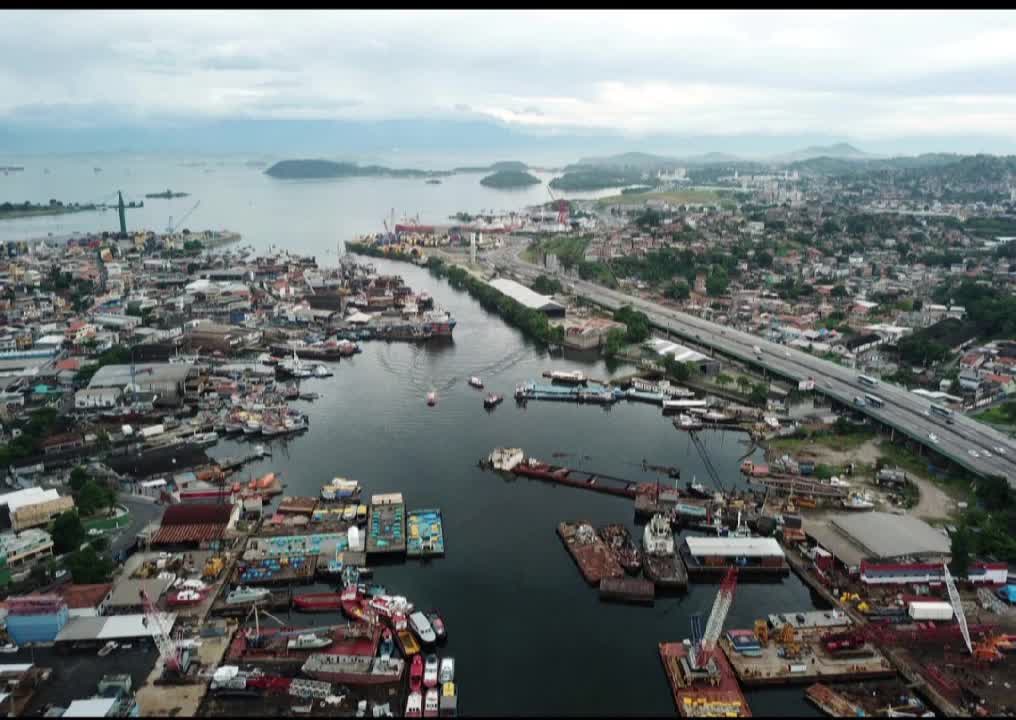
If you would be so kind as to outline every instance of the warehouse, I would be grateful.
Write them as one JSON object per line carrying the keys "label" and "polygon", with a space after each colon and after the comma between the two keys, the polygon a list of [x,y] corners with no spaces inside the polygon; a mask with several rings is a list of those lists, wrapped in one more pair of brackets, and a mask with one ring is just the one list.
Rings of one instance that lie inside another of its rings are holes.
{"label": "warehouse", "polygon": [[32,487],[0,495],[0,528],[19,531],[26,528],[46,525],[56,516],[74,508],[73,498],[60,496],[57,490]]}
{"label": "warehouse", "polygon": [[151,546],[190,547],[208,546],[220,540],[228,529],[234,526],[239,517],[240,509],[238,505],[221,504],[192,504],[188,503],[175,505],[167,508],[162,519],[160,529],[152,539]]}
{"label": "warehouse", "polygon": [[506,278],[499,278],[489,282],[490,286],[529,309],[538,311],[550,316],[562,317],[565,313],[565,306],[555,301],[549,296],[542,295],[521,284]]}
{"label": "warehouse", "polygon": [[835,559],[851,572],[860,572],[862,561],[920,560],[939,563],[950,560],[950,538],[916,517],[882,512],[832,515],[825,521],[807,520],[804,526],[806,535],[831,553]]}
{"label": "warehouse", "polygon": [[690,576],[715,574],[725,572],[728,567],[736,566],[741,574],[749,576],[786,574],[789,570],[783,549],[774,538],[751,537],[687,537],[681,548],[681,554]]}
{"label": "warehouse", "polygon": [[692,349],[670,340],[654,337],[647,341],[644,346],[661,357],[671,357],[678,362],[691,364],[700,372],[705,375],[713,375],[719,372],[720,366],[718,361]]}
{"label": "warehouse", "polygon": [[[111,640],[122,640],[152,637],[157,630],[149,625],[144,614],[128,614],[128,615],[88,617],[71,617],[55,637],[55,643],[87,643],[99,645]],[[162,621],[166,628],[171,630],[177,619],[176,613],[160,613]]]}
{"label": "warehouse", "polygon": [[168,405],[179,405],[187,397],[194,396],[201,393],[201,372],[191,363],[156,363],[112,365],[104,366],[97,371],[88,385],[89,390],[104,388],[115,388],[126,389],[133,384],[136,391],[140,392],[155,393],[158,397],[157,404]]}

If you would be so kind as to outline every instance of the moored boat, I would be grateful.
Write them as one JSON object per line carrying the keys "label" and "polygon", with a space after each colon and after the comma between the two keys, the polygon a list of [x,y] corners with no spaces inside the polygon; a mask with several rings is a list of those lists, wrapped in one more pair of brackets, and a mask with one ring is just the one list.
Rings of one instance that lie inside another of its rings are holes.
{"label": "moored boat", "polygon": [[434,654],[430,654],[425,657],[423,683],[426,688],[435,688],[438,683],[439,661],[438,656]]}
{"label": "moored boat", "polygon": [[411,661],[409,680],[410,691],[419,692],[422,686],[422,682],[424,669],[424,662],[422,656],[416,654]]}
{"label": "moored boat", "polygon": [[622,524],[609,524],[599,530],[599,534],[626,573],[636,575],[640,572],[642,564],[640,552],[627,528]]}
{"label": "moored boat", "polygon": [[292,650],[314,650],[324,648],[329,646],[333,643],[333,639],[319,636],[313,633],[301,634],[294,638],[289,639],[287,643],[287,649]]}
{"label": "moored boat", "polygon": [[468,384],[473,387],[479,389],[483,389],[484,385],[481,379],[475,376],[471,376],[468,381]]}
{"label": "moored boat", "polygon": [[233,605],[261,601],[268,597],[270,593],[269,589],[244,586],[238,586],[227,594],[225,601],[226,605]]}
{"label": "moored boat", "polygon": [[435,633],[438,642],[442,641],[447,637],[444,621],[436,610],[430,610],[426,615]]}
{"label": "moored boat", "polygon": [[427,406],[432,406],[436,405],[437,400],[435,391],[427,392],[426,400]]}
{"label": "moored boat", "polygon": [[439,713],[439,694],[436,687],[432,687],[426,691],[424,705],[423,717],[437,717]]}
{"label": "moored boat", "polygon": [[418,691],[413,691],[408,694],[405,713],[404,717],[411,718],[417,718],[422,716],[423,704],[423,695]]}
{"label": "moored boat", "polygon": [[484,400],[484,407],[488,409],[492,409],[498,405],[504,400],[504,396],[500,394],[491,393],[486,396]]}
{"label": "moored boat", "polygon": [[409,626],[424,645],[431,645],[436,642],[437,636],[426,615],[420,611],[415,611],[409,617]]}

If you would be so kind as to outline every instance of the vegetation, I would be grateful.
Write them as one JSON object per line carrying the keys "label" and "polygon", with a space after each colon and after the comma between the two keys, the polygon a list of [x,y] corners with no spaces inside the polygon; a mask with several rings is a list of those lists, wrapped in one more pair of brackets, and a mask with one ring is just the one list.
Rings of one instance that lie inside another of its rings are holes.
{"label": "vegetation", "polygon": [[1016,426],[1016,401],[1008,401],[996,406],[988,409],[974,416],[977,419],[991,424]]}
{"label": "vegetation", "polygon": [[677,280],[671,282],[664,291],[665,296],[673,300],[680,301],[689,299],[690,295],[690,288],[688,283],[683,280]]}
{"label": "vegetation", "polygon": [[51,198],[47,204],[40,203],[36,204],[29,202],[17,203],[5,202],[0,204],[0,219],[11,219],[20,217],[54,215],[99,210],[99,206],[92,204],[82,204],[74,203],[66,204]]}
{"label": "vegetation", "polygon": [[487,176],[480,180],[480,184],[489,187],[502,189],[511,188],[519,188],[541,183],[540,179],[522,170],[501,170]]}
{"label": "vegetation", "polygon": [[550,187],[556,190],[569,191],[592,191],[637,184],[642,182],[643,177],[640,171],[606,168],[589,168],[567,170],[562,176],[550,180]]}
{"label": "vegetation", "polygon": [[54,553],[58,555],[77,550],[85,540],[86,536],[85,529],[76,510],[71,510],[61,514],[55,518],[50,530],[54,545]]}
{"label": "vegetation", "polygon": [[346,249],[351,252],[372,257],[376,257],[411,262],[418,256],[415,248],[409,253],[403,252],[396,246],[379,246],[372,243],[361,242],[345,241]]}
{"label": "vegetation", "polygon": [[114,566],[110,559],[104,555],[100,555],[92,545],[88,545],[83,548],[72,552],[66,560],[66,564],[72,576],[74,583],[81,584],[89,584],[106,582],[112,573]]}
{"label": "vegetation", "polygon": [[673,357],[668,355],[664,357],[663,362],[664,368],[668,376],[680,382],[684,382],[688,380],[691,375],[691,368],[688,363],[679,362]]}
{"label": "vegetation", "polygon": [[544,275],[539,275],[534,281],[532,285],[532,291],[546,295],[554,295],[563,291],[563,287],[560,282],[555,278],[551,278]]}
{"label": "vegetation", "polygon": [[97,362],[86,367],[81,368],[75,376],[75,381],[79,386],[83,386],[87,385],[98,370],[107,365],[126,364],[130,362],[132,348],[121,345],[116,345],[98,355]]}
{"label": "vegetation", "polygon": [[527,259],[531,262],[540,262],[540,254],[551,254],[556,255],[562,267],[569,269],[583,262],[584,256],[591,239],[588,235],[577,236],[573,235],[559,236],[545,238],[532,242],[527,250]]}
{"label": "vegetation", "polygon": [[393,169],[376,165],[368,165],[362,166],[356,163],[344,162],[336,162],[320,159],[302,159],[300,160],[285,160],[276,163],[266,170],[265,174],[278,179],[318,179],[352,177],[370,177],[379,176],[416,178],[425,177],[440,177],[453,174],[445,171],[427,171],[412,169]]}
{"label": "vegetation", "polygon": [[[650,200],[655,200],[675,205],[699,204],[704,205],[729,205],[732,201],[727,194],[712,190],[684,189],[680,190],[653,192],[623,192],[619,195],[600,198],[597,202],[601,205],[628,204],[642,204]],[[558,188],[551,183],[553,187]]]}
{"label": "vegetation", "polygon": [[624,306],[616,311],[613,316],[614,320],[625,324],[626,329],[622,330],[618,328],[611,329],[605,339],[603,353],[608,357],[612,358],[619,354],[624,346],[642,343],[649,337],[651,331],[648,317],[643,313],[635,310],[629,306]]}
{"label": "vegetation", "polygon": [[488,311],[496,313],[506,322],[520,330],[526,337],[543,344],[560,344],[564,338],[564,331],[562,327],[551,326],[545,314],[538,311],[529,309],[457,266],[449,266],[439,258],[431,256],[428,262],[428,269],[436,276],[446,278],[452,287],[466,291]]}
{"label": "vegetation", "polygon": [[0,467],[7,467],[16,461],[31,457],[40,452],[42,440],[48,436],[56,423],[59,414],[52,408],[42,408],[32,413],[28,421],[20,428],[21,432],[20,436],[12,439],[0,448]]}

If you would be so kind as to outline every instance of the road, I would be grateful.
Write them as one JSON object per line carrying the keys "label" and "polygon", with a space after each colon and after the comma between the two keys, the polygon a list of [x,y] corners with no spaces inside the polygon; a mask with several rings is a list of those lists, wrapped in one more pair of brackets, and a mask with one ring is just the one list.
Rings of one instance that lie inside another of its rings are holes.
{"label": "road", "polygon": [[125,505],[130,512],[130,525],[117,532],[110,544],[111,553],[115,558],[133,544],[137,536],[147,525],[160,519],[165,509],[165,506],[144,500],[134,498],[122,493],[117,501]]}
{"label": "road", "polygon": [[[882,422],[977,475],[1005,477],[1012,487],[1016,488],[1016,443],[999,431],[956,413],[952,425],[930,414],[931,402],[899,386],[881,382],[874,388],[859,384],[856,371],[771,341],[668,308],[662,305],[578,279],[567,279],[570,291],[611,309],[629,305],[646,313],[653,325],[728,356],[763,367],[770,372],[797,381],[814,378],[815,390]],[[506,243],[502,248],[489,252],[484,259],[489,267],[506,266],[525,281],[547,272],[544,268],[525,262],[520,256],[525,244]],[[866,394],[874,395],[883,401],[883,407],[857,406],[853,400]]]}

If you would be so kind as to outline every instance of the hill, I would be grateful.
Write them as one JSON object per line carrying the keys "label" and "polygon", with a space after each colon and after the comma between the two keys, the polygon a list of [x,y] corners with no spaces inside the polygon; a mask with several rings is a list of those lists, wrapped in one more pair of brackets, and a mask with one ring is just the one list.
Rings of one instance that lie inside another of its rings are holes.
{"label": "hill", "polygon": [[623,154],[601,157],[582,158],[575,164],[565,168],[566,172],[570,170],[581,170],[589,167],[647,171],[671,168],[681,165],[681,160],[639,152],[628,152]]}
{"label": "hill", "polygon": [[486,166],[467,166],[454,168],[452,172],[461,173],[470,173],[510,171],[525,172],[529,170],[528,164],[518,161],[499,161]]}
{"label": "hill", "polygon": [[771,160],[775,162],[796,162],[823,157],[841,160],[859,160],[872,159],[877,156],[866,153],[847,143],[838,143],[833,145],[821,146],[810,146],[803,149],[772,157]]}
{"label": "hill", "polygon": [[538,178],[524,171],[514,170],[501,170],[485,177],[481,179],[480,184],[488,187],[502,189],[519,188],[542,183]]}
{"label": "hill", "polygon": [[452,173],[441,171],[430,171],[410,169],[393,169],[375,165],[362,166],[355,163],[330,161],[321,159],[300,159],[298,160],[285,160],[276,163],[266,170],[265,174],[278,179],[316,179],[381,176],[396,177],[436,177],[449,175]]}

